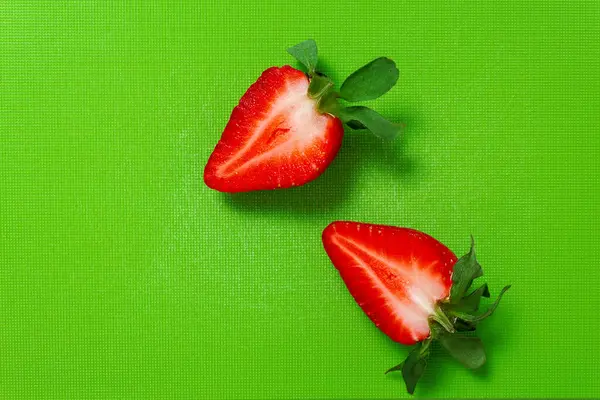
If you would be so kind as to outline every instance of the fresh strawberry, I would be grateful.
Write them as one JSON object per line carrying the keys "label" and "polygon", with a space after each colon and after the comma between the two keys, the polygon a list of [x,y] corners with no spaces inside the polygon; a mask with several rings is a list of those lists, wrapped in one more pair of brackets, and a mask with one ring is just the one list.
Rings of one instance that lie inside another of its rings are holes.
{"label": "fresh strawberry", "polygon": [[251,86],[235,108],[219,142],[209,160],[204,173],[205,183],[211,188],[225,192],[235,192],[290,187],[303,184],[316,178],[326,169],[338,152],[344,133],[342,123],[338,118],[318,112],[316,101],[308,96],[309,80],[304,73],[289,66],[279,68],[273,67],[266,70],[257,81]]}
{"label": "fresh strawberry", "polygon": [[355,299],[372,321],[393,340],[409,346],[430,336],[429,317],[435,314],[436,303],[448,297],[452,283],[452,269],[457,260],[456,256],[445,246],[430,236],[412,229],[344,222],[337,222],[328,226],[323,233],[324,246],[329,256]]}
{"label": "fresh strawberry", "polygon": [[342,107],[340,99],[353,102],[379,97],[393,87],[399,77],[394,62],[386,58],[376,59],[347,78],[338,93],[333,88],[333,82],[326,76],[316,71],[317,49],[314,41],[309,40],[287,50],[307,68],[307,74],[288,66],[268,68],[246,92],[232,112],[230,119],[205,168],[204,179],[208,187],[224,192],[239,192],[285,188],[302,185],[320,176],[338,154],[344,133],[343,123],[354,129],[368,129],[381,137],[392,138],[398,133],[398,126],[389,122],[374,111],[362,106]]}
{"label": "fresh strawberry", "polygon": [[418,344],[404,362],[388,371],[401,370],[409,392],[413,393],[417,382],[426,368],[431,341],[436,340],[467,368],[478,368],[486,362],[485,353],[480,339],[457,332],[475,330],[477,323],[492,314],[503,294],[510,286],[504,288],[493,305],[484,313],[477,313],[481,297],[489,297],[487,283],[469,293],[472,282],[483,274],[481,267],[476,260],[473,243],[468,254],[459,259],[444,245],[429,235],[412,229],[352,222],[334,222],[323,231],[323,241],[325,249],[355,300],[373,322],[394,341],[407,345]]}

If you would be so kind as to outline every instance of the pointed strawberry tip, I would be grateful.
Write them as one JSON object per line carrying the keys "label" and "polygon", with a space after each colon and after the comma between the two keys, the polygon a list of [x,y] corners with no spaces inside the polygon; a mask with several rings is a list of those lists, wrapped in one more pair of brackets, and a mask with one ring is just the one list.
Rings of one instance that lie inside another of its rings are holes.
{"label": "pointed strawberry tip", "polygon": [[204,170],[203,176],[203,180],[206,186],[213,190],[222,191],[220,182],[219,178],[215,175],[214,169],[210,160],[209,161]]}
{"label": "pointed strawberry tip", "polygon": [[235,193],[241,190],[237,190],[235,186],[230,185],[227,179],[220,178],[215,172],[215,168],[210,160],[204,170],[203,179],[206,186],[211,189],[224,193]]}
{"label": "pointed strawberry tip", "polygon": [[212,170],[211,166],[210,159],[208,163],[205,167],[203,174],[203,180],[206,186],[207,186],[212,189],[218,190],[215,184],[216,178]]}
{"label": "pointed strawberry tip", "polygon": [[230,190],[220,182],[220,181],[209,178],[205,178],[204,181],[205,185],[209,188],[216,191],[224,193],[231,193],[234,192]]}

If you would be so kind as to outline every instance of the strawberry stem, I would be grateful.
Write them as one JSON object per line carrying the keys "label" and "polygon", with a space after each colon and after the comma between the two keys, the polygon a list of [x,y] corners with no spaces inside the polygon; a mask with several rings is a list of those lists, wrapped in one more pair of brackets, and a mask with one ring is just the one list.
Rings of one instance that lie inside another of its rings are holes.
{"label": "strawberry stem", "polygon": [[320,113],[337,116],[339,108],[339,105],[337,99],[339,95],[333,88],[333,83],[327,76],[320,74],[316,74],[311,77],[308,90],[308,96],[317,102],[317,108]]}
{"label": "strawberry stem", "polygon": [[429,347],[430,346],[432,342],[431,338],[430,338],[423,341],[420,350],[420,355],[422,356],[427,354]]}
{"label": "strawberry stem", "polygon": [[320,100],[333,85],[333,84],[330,80],[320,91],[313,96],[314,99],[316,100]]}
{"label": "strawberry stem", "polygon": [[456,331],[453,324],[439,306],[436,306],[434,310],[434,314],[430,316],[434,321],[438,322],[444,329],[450,333],[454,333]]}
{"label": "strawberry stem", "polygon": [[333,82],[327,77],[323,75],[315,75],[311,77],[308,90],[308,95],[313,99],[318,101],[322,97],[332,88]]}

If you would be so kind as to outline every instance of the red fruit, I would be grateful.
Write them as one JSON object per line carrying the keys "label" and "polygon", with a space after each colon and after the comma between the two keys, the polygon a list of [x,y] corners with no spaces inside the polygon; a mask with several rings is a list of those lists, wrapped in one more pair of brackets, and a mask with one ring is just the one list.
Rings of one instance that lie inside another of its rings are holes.
{"label": "red fruit", "polygon": [[287,49],[288,53],[298,60],[308,70],[306,74],[289,66],[268,68],[249,88],[231,114],[230,119],[205,168],[204,181],[211,188],[225,192],[238,192],[284,188],[302,185],[318,177],[328,166],[338,153],[343,137],[343,123],[354,129],[367,130],[384,139],[394,139],[402,125],[392,123],[376,112],[364,106],[345,106],[339,102],[340,98],[352,102],[375,99],[386,93],[396,84],[399,73],[394,62],[386,57],[377,58],[356,71],[345,80],[338,93],[332,80],[317,69],[318,53],[315,41],[310,39]]}
{"label": "red fruit", "polygon": [[239,192],[293,187],[304,184],[318,177],[328,166],[335,157],[341,145],[344,132],[342,122],[332,115],[320,113],[317,108],[317,101],[308,96],[309,79],[304,73],[289,66],[268,68],[247,91],[233,111],[229,121],[205,168],[203,181],[211,188],[224,192]]}
{"label": "red fruit", "polygon": [[427,234],[412,229],[352,222],[333,222],[323,231],[323,241],[325,249],[356,301],[373,322],[393,340],[406,345],[416,344],[402,363],[391,368],[387,372],[401,371],[408,393],[412,394],[428,363],[431,342],[437,341],[454,358],[470,370],[480,368],[487,360],[481,339],[462,333],[475,331],[480,322],[492,315],[503,295],[512,286],[508,285],[503,288],[493,304],[485,311],[479,312],[481,298],[490,298],[487,282],[471,291],[472,282],[483,275],[483,271],[476,258],[473,238],[470,251],[459,259],[444,245]]}
{"label": "red fruit", "polygon": [[452,284],[452,274],[457,258],[447,247],[427,234],[412,229],[350,222],[333,222],[323,231],[323,241],[325,249],[357,303],[377,326],[394,341],[410,345],[430,337],[429,319],[436,311],[437,303],[448,298]]}

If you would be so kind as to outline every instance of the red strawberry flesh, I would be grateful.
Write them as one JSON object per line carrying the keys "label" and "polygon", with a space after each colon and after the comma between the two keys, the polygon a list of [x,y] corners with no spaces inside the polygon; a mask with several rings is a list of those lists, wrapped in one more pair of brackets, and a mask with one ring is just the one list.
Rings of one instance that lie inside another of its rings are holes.
{"label": "red strawberry flesh", "polygon": [[355,300],[373,322],[394,341],[409,345],[425,339],[430,336],[429,317],[435,313],[436,303],[448,297],[452,283],[452,271],[457,258],[447,247],[427,234],[412,229],[351,222],[334,222],[323,231],[323,241],[325,249]]}
{"label": "red strawberry flesh", "polygon": [[301,185],[318,177],[327,167],[335,157],[340,147],[343,135],[343,126],[339,119],[330,115],[320,113],[317,108],[317,102],[308,96],[309,80],[304,73],[289,66],[268,68],[253,85],[249,88],[233,111],[229,121],[204,171],[204,181],[210,188],[225,192],[236,192],[285,188]]}

